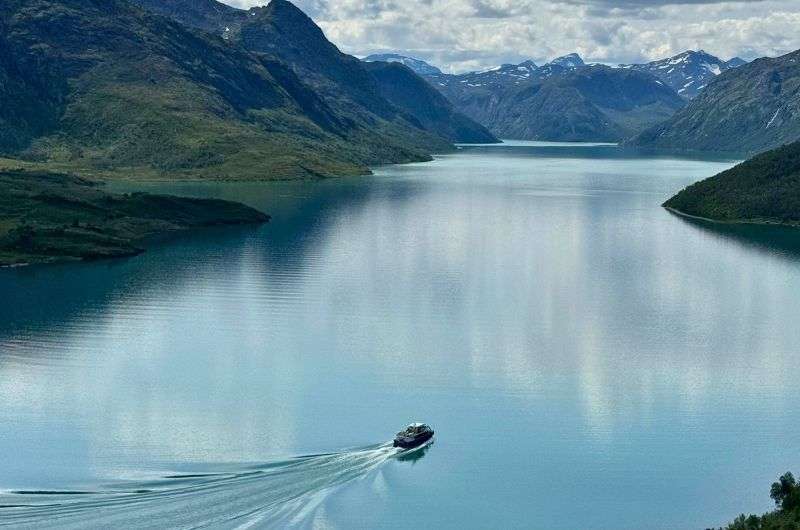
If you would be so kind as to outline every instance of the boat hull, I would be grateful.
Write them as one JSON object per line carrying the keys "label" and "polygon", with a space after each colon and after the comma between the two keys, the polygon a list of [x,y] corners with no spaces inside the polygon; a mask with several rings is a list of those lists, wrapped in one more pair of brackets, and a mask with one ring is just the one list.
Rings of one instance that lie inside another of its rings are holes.
{"label": "boat hull", "polygon": [[427,442],[433,437],[434,433],[433,431],[429,431],[421,434],[412,438],[412,437],[395,438],[392,446],[397,447],[404,449],[408,449],[417,447]]}

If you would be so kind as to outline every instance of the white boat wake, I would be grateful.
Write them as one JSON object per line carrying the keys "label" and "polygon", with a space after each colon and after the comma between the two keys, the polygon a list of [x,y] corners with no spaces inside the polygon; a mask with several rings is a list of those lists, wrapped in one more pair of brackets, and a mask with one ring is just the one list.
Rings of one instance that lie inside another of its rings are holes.
{"label": "white boat wake", "polygon": [[101,491],[17,491],[0,495],[0,527],[47,529],[52,528],[128,528],[133,529],[156,528],[249,528],[299,526],[330,492],[341,485],[368,475],[393,457],[411,455],[426,448],[427,444],[410,451],[401,451],[387,443],[343,452],[304,456],[252,466],[208,473],[173,475],[150,481],[130,482]]}

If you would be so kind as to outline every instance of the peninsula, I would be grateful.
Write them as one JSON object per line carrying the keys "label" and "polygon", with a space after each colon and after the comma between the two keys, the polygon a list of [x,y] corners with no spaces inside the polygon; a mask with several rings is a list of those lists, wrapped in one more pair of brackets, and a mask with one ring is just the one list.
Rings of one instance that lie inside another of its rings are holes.
{"label": "peninsula", "polygon": [[722,222],[793,225],[800,225],[800,141],[761,154],[719,174],[689,186],[663,204],[668,209],[680,214]]}
{"label": "peninsula", "polygon": [[146,237],[167,232],[207,226],[263,223],[269,221],[269,216],[243,204],[215,199],[198,199],[141,193],[125,194],[113,194],[106,192],[96,183],[74,175],[19,170],[0,172],[0,246],[0,266],[5,266],[129,256],[143,252],[142,241]]}

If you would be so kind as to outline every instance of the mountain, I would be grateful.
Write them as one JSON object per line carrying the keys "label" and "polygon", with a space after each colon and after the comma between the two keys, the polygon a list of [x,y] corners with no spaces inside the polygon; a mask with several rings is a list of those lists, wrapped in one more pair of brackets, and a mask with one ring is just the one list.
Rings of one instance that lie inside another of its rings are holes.
{"label": "mountain", "polygon": [[495,125],[494,117],[498,106],[513,96],[520,87],[541,82],[549,77],[565,74],[570,70],[562,66],[550,63],[538,67],[531,59],[518,64],[506,64],[484,71],[454,75],[450,74],[441,74],[425,76],[429,83],[447,97],[459,111],[481,124],[491,128]]}
{"label": "mountain", "polygon": [[[463,137],[439,136],[440,131],[456,132],[463,129],[466,118],[455,112],[446,117],[436,108],[418,110],[420,114],[438,114],[440,120],[453,119],[451,124],[438,123],[439,127],[428,130],[425,124],[413,118],[406,108],[395,106],[383,96],[386,86],[381,86],[368,69],[365,62],[343,53],[325,37],[321,29],[304,13],[287,0],[273,0],[265,7],[253,8],[247,11],[230,8],[213,0],[198,0],[197,4],[184,0],[133,0],[141,5],[160,14],[170,16],[184,24],[214,33],[254,53],[265,54],[287,64],[302,81],[307,84],[325,100],[327,104],[339,112],[348,115],[360,128],[359,144],[372,144],[374,149],[384,145],[387,152],[380,155],[384,158],[395,158],[397,149],[407,144],[420,151],[442,151],[450,148],[449,141],[464,141]],[[431,100],[420,94],[416,101],[420,103]],[[380,162],[380,157],[372,162]]]}
{"label": "mountain", "polygon": [[515,65],[504,65],[490,71],[457,75],[426,76],[430,83],[439,90],[463,113],[487,127],[496,135],[502,138],[562,141],[619,141],[669,117],[685,103],[673,90],[649,74],[599,65],[588,65],[571,68],[551,63],[538,67],[531,60]]}
{"label": "mountain", "polygon": [[131,0],[132,2],[157,13],[179,20],[185,24],[202,30],[222,36],[237,32],[242,23],[246,20],[247,12],[213,0]]}
{"label": "mountain", "polygon": [[729,222],[752,222],[761,223],[800,224],[800,141],[763,153],[726,171],[688,187],[667,201],[664,206],[683,214]]}
{"label": "mountain", "polygon": [[359,59],[343,53],[325,37],[321,29],[304,13],[287,0],[273,0],[265,7],[251,9],[239,29],[237,42],[250,51],[270,54],[290,66],[301,78],[324,96],[331,105],[338,107],[351,107],[359,113],[365,110],[389,121],[397,117],[397,110],[381,96],[377,84]]}
{"label": "mountain", "polygon": [[422,60],[397,54],[386,53],[388,54],[374,54],[367,56],[362,60],[366,62],[374,62],[378,61],[383,62],[395,62],[403,64],[419,75],[436,75],[442,73],[440,69]]}
{"label": "mountain", "polygon": [[[321,96],[331,108],[347,116],[357,127],[357,131],[352,137],[355,143],[368,146],[376,155],[369,163],[380,163],[381,159],[400,161],[414,159],[405,153],[408,147],[417,152],[442,151],[450,148],[450,143],[441,137],[421,130],[419,124],[407,119],[407,115],[384,98],[376,81],[359,59],[343,53],[325,37],[321,29],[304,13],[287,0],[272,0],[267,6],[249,10],[245,19],[229,39],[249,51],[269,55],[288,65],[300,79]],[[164,0],[163,5],[169,4],[170,0]]]}
{"label": "mountain", "polygon": [[[336,102],[273,56],[253,54],[236,45],[150,13],[121,0],[6,0],[0,6],[0,97],[11,104],[0,105],[0,155],[9,158],[20,158],[58,168],[91,173],[120,173],[142,176],[170,175],[246,179],[292,178],[365,173],[369,164],[429,159],[430,151],[450,148],[449,142],[422,129],[382,97],[375,80],[362,68],[365,97],[376,113]],[[285,20],[270,27],[275,31],[295,31]],[[362,65],[354,58],[349,64]]]}
{"label": "mountain", "polygon": [[754,153],[770,149],[800,139],[800,50],[777,58],[763,58],[727,71],[716,78],[686,107],[662,124],[657,125],[631,140],[631,144],[644,146],[714,151],[736,151]]}
{"label": "mountain", "polygon": [[484,127],[456,111],[451,103],[439,92],[405,65],[395,62],[374,61],[367,63],[367,67],[379,84],[383,96],[396,106],[404,110],[416,119],[424,128],[452,141],[462,143],[494,143],[499,141]]}
{"label": "mountain", "polygon": [[[541,69],[532,61],[526,61],[519,64],[505,64],[489,70],[455,75],[451,74],[434,74],[426,75],[425,78],[460,108],[459,100],[470,96],[474,93],[486,91],[495,92],[504,90],[542,77]],[[557,67],[560,71],[565,70],[561,67]]]}
{"label": "mountain", "polygon": [[665,119],[683,106],[683,101],[670,89],[648,75],[637,72],[622,71],[603,66],[592,66],[570,71],[562,75],[553,76],[518,90],[498,104],[494,112],[491,130],[495,131],[500,137],[565,141],[619,141],[655,122]]}
{"label": "mountain", "polygon": [[736,68],[743,65],[747,64],[747,61],[739,57],[735,57],[726,62],[727,67],[730,68]]}
{"label": "mountain", "polygon": [[701,50],[696,52],[690,50],[670,58],[659,60],[644,64],[619,65],[621,67],[650,73],[674,89],[682,96],[688,99],[696,97],[705,86],[721,73],[744,63],[741,59],[735,58],[728,62],[722,60]]}
{"label": "mountain", "polygon": [[567,55],[561,56],[554,59],[547,64],[551,65],[555,65],[563,67],[569,69],[573,69],[585,66],[585,64],[581,57],[576,53],[572,53]]}
{"label": "mountain", "polygon": [[488,70],[455,75],[444,74],[440,72],[424,75],[449,97],[460,99],[459,93],[464,91],[475,92],[473,89],[503,90],[533,81],[540,80],[555,75],[563,74],[571,70],[586,65],[579,56],[573,53],[556,59],[541,66],[537,66],[532,60],[527,60],[518,64],[505,64]]}

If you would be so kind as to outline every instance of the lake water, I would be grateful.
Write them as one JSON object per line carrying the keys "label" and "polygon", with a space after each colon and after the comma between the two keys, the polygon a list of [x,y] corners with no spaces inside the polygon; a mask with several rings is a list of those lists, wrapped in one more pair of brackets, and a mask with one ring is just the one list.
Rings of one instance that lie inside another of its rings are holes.
{"label": "lake water", "polygon": [[[731,166],[732,162],[648,156],[614,147],[518,144],[471,147],[428,163],[379,168],[373,177],[311,183],[150,185],[146,189],[241,200],[273,214],[273,223],[259,227],[211,229],[157,241],[146,254],[130,259],[0,271],[0,506],[0,524],[37,527],[233,527],[383,528],[690,529],[722,524],[743,511],[769,510],[768,486],[781,472],[798,469],[800,350],[800,231],[749,227],[723,227],[686,221],[658,206],[683,186]],[[433,446],[401,456],[384,443],[413,420],[430,422],[438,432]]]}

